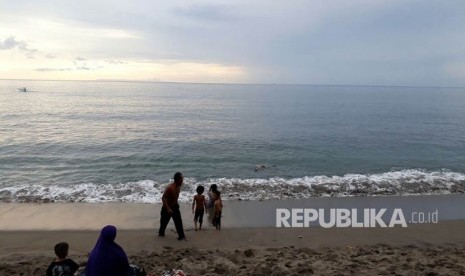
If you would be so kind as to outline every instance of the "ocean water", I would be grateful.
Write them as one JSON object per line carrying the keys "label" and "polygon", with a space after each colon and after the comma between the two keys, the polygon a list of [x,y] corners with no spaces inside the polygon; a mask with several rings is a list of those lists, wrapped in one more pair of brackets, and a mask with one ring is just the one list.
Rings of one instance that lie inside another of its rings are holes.
{"label": "ocean water", "polygon": [[[384,87],[287,85],[241,85],[117,82],[31,81],[18,81],[0,80],[0,202],[102,202],[111,201],[160,203],[162,190],[176,171],[181,171],[186,178],[180,200],[189,201],[197,185],[219,184],[225,199],[259,200],[319,196],[385,195],[465,193],[465,88]],[[17,87],[28,87],[29,92],[18,92]],[[256,171],[257,164],[265,166]]]}

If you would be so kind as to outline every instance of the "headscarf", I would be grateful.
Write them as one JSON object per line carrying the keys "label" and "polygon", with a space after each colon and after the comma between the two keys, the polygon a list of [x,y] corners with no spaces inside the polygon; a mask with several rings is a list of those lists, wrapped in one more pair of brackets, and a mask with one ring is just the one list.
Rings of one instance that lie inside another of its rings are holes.
{"label": "headscarf", "polygon": [[87,276],[117,276],[122,275],[127,276],[130,269],[127,256],[123,249],[119,245],[115,243],[116,233],[117,231],[115,226],[109,225],[103,228],[96,244],[89,257],[85,274]]}

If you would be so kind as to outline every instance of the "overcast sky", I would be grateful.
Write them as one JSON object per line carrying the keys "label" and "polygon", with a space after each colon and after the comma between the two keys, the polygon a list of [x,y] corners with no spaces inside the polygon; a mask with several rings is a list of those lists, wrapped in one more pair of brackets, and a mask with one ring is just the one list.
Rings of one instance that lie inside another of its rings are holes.
{"label": "overcast sky", "polygon": [[110,79],[195,82],[380,85],[448,86],[465,86],[465,1],[343,0],[299,1],[245,0],[225,1],[77,0],[0,0],[0,78],[55,79],[81,80]]}

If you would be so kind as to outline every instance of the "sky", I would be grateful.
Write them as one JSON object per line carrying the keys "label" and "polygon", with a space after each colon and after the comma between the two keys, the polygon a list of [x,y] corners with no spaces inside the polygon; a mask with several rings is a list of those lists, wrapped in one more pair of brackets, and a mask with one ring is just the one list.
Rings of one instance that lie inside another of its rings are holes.
{"label": "sky", "polygon": [[386,1],[368,0],[274,1],[266,0],[205,1],[101,0],[0,0],[0,79],[104,80],[164,81],[171,82],[227,83],[262,83],[352,85],[465,86],[465,1],[459,0],[435,1],[431,0],[411,1],[390,0]]}

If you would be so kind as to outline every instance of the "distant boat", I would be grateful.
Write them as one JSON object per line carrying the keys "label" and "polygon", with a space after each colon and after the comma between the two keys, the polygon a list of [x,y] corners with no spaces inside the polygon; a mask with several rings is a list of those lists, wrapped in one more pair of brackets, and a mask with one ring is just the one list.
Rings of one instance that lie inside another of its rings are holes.
{"label": "distant boat", "polygon": [[17,88],[19,92],[27,92],[28,91],[26,87],[21,87],[23,88]]}

